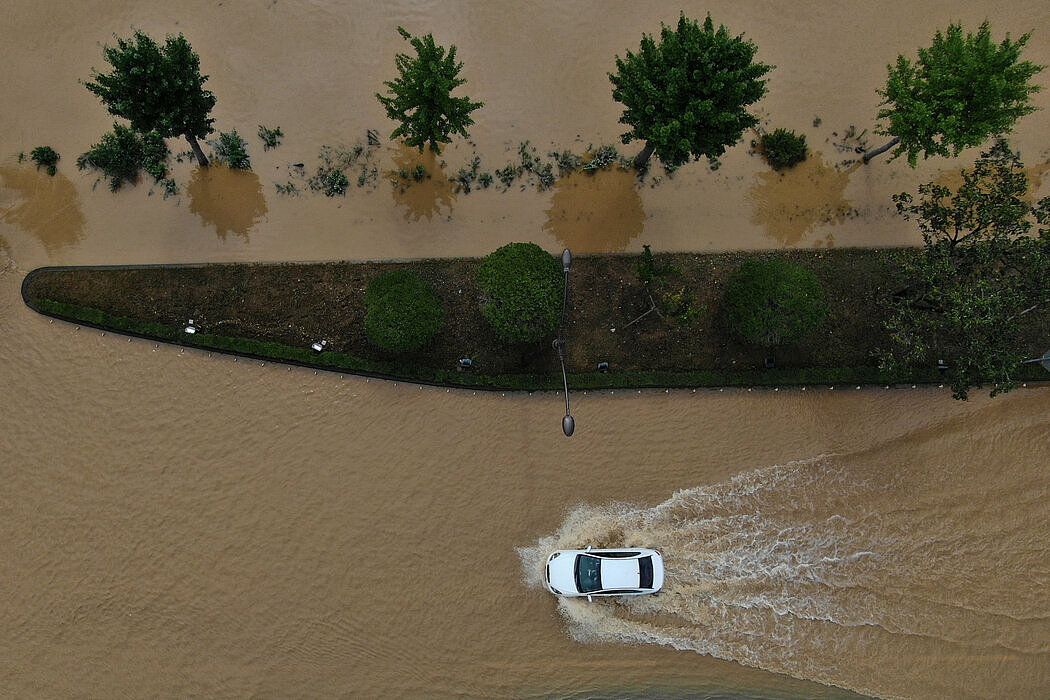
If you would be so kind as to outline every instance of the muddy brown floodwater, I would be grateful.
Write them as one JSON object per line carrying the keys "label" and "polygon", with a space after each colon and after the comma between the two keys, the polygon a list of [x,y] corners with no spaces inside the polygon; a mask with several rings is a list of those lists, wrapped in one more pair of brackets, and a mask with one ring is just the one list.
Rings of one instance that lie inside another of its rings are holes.
{"label": "muddy brown floodwater", "polygon": [[[372,381],[214,356],[51,323],[22,306],[18,284],[39,265],[194,261],[349,259],[481,255],[515,239],[584,252],[909,244],[917,231],[892,215],[891,194],[954,173],[976,153],[908,166],[884,160],[851,169],[843,135],[870,129],[887,63],[925,43],[952,20],[973,28],[987,17],[996,35],[1035,32],[1027,57],[1050,64],[1050,9],[1031,2],[793,3],[788,13],[763,3],[459,2],[60,3],[8,2],[0,32],[4,126],[0,131],[0,584],[0,695],[7,697],[456,697],[754,694],[759,696],[1034,697],[1050,688],[1049,395],[1044,387],[959,404],[942,389],[593,393],[573,395],[576,436],[562,437],[557,394],[478,394]],[[638,186],[614,173],[566,179],[547,192],[519,186],[456,194],[447,180],[477,154],[490,172],[511,162],[526,139],[541,153],[616,142],[621,129],[606,74],[621,55],[682,10],[747,34],[775,69],[759,111],[767,125],[804,132],[817,154],[796,172],[775,175],[741,143],[714,170],[700,163]],[[132,30],[187,35],[217,96],[216,127],[248,135],[252,173],[175,164],[181,194],[165,199],[145,183],[113,193],[73,163],[113,122],[78,81],[103,64],[99,43]],[[386,141],[373,152],[380,177],[342,198],[279,195],[274,187],[313,171],[322,145],[349,146],[392,129],[373,96],[392,75],[398,25],[458,46],[468,95],[485,103],[471,134],[427,166],[432,178],[399,193],[388,174],[420,157]],[[668,589],[645,601],[562,604],[538,587],[539,561],[550,546],[591,542],[659,545],[668,559]],[[1045,89],[1013,137],[1036,182],[1048,162]],[[17,160],[17,154],[47,143],[63,156],[54,179]],[[281,126],[285,142],[267,153],[253,136],[258,125]]]}

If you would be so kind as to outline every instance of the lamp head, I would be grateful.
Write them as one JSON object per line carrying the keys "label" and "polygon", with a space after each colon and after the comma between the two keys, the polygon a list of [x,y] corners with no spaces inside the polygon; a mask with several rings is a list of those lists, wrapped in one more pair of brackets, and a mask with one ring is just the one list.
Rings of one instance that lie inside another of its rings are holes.
{"label": "lamp head", "polygon": [[563,431],[567,437],[571,437],[573,434],[575,425],[574,424],[574,418],[568,414],[563,417]]}
{"label": "lamp head", "polygon": [[562,261],[563,268],[563,272],[568,273],[570,270],[572,262],[572,256],[570,251],[567,247],[566,249],[564,249],[561,257]]}

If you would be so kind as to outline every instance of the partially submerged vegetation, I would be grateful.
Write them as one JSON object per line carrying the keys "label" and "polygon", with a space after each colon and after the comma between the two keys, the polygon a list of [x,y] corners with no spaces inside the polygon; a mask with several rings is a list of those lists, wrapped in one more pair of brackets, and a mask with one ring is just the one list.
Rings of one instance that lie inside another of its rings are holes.
{"label": "partially submerged vegetation", "polygon": [[167,177],[167,168],[166,161],[170,153],[163,139],[157,132],[151,131],[143,133],[115,122],[112,131],[103,134],[99,142],[91,146],[89,150],[78,157],[76,162],[79,169],[94,169],[100,171],[109,181],[110,190],[117,191],[125,182],[134,183],[138,180],[140,171],[144,170],[159,183]]}
{"label": "partially submerged vegetation", "polygon": [[771,132],[762,134],[759,140],[761,150],[767,161],[774,170],[780,170],[792,167],[806,159],[808,152],[805,136],[782,128],[778,128]]}
{"label": "partially submerged vegetation", "polygon": [[214,148],[214,159],[232,169],[251,169],[250,158],[247,151],[247,143],[234,129],[230,132],[220,132],[218,140],[207,142]]}
{"label": "partially submerged vegetation", "polygon": [[37,168],[44,167],[49,176],[54,176],[57,171],[57,164],[61,156],[50,146],[39,146],[32,149],[30,156],[33,161],[37,166]]}
{"label": "partially submerged vegetation", "polygon": [[284,135],[282,130],[279,126],[275,127],[267,127],[263,125],[259,125],[257,135],[263,143],[264,152],[276,148],[281,142]]}
{"label": "partially submerged vegetation", "polygon": [[[607,276],[577,270],[574,288],[590,301],[575,305],[569,328],[579,338],[568,357],[581,377],[592,363],[613,370],[590,385],[620,382],[628,386],[769,383],[751,376],[757,355],[773,384],[800,381],[898,381],[946,373],[956,397],[990,379],[995,393],[1011,389],[1030,367],[1023,359],[1049,324],[1026,316],[1050,303],[1050,230],[1032,227],[1050,224],[1050,198],[1031,206],[1023,165],[1004,143],[983,154],[956,194],[934,182],[894,197],[900,213],[917,221],[927,247],[893,254],[838,251],[655,257],[646,245],[639,263],[615,256],[586,259]],[[261,357],[445,382],[449,366],[472,371],[450,383],[540,386],[552,361],[549,343],[558,304],[557,263],[534,244],[515,243],[484,260],[405,263],[395,270],[372,264],[336,266],[352,287],[323,283],[330,295],[343,300],[339,309],[301,300],[283,277],[293,269],[305,279],[317,276],[313,267],[233,266],[221,274],[244,281],[243,289],[211,274],[219,267],[163,268],[176,297],[147,270],[70,270],[27,277],[27,302],[46,313],[129,333]],[[653,154],[668,171],[703,155],[716,170],[719,156],[759,120],[745,110],[765,94],[768,65],[755,61],[757,46],[708,19],[701,23],[680,16],[677,28],[663,27],[659,42],[644,35],[639,53],[616,59],[613,98],[624,104],[622,141],[644,140],[642,152],[629,161],[613,145],[589,146],[583,154],[554,150],[545,158],[526,140],[506,166],[486,171],[477,153],[451,177],[437,155],[454,134],[464,138],[481,103],[448,94],[462,83],[455,51],[397,29],[417,54],[397,54],[398,80],[385,83],[391,93],[376,96],[399,126],[390,136],[429,154],[425,164],[403,155],[384,176],[399,190],[431,180],[465,194],[478,187],[547,189],[572,172],[634,167],[643,178]],[[1008,129],[1031,110],[1032,77],[1044,68],[1019,59],[1029,35],[994,46],[986,23],[975,36],[952,24],[914,64],[902,56],[890,72],[877,132],[894,138],[884,147],[868,151],[865,134],[851,126],[834,147],[870,158],[896,145],[894,156],[954,155]],[[204,88],[198,58],[181,34],[162,45],[137,31],[102,51],[113,70],[84,84],[114,115],[126,119],[76,160],[80,168],[98,168],[116,189],[145,170],[172,195],[178,187],[167,175],[167,138],[184,135],[201,167],[209,164],[197,141],[212,132],[214,96]],[[329,197],[345,195],[355,174],[358,188],[378,183],[378,134],[369,129],[367,141],[347,148],[323,146],[316,173],[296,162],[277,193],[299,195],[295,179]],[[790,167],[806,158],[806,137],[778,128],[753,142],[775,170]],[[216,159],[232,168],[251,168],[245,140],[234,130],[210,142]],[[535,263],[513,254],[496,275],[489,262],[510,250],[519,254],[531,245],[543,260]],[[59,154],[39,146],[31,158],[53,175]],[[172,315],[202,319],[202,332],[182,334]],[[278,146],[283,131],[259,125],[264,151]],[[167,76],[164,90],[140,88],[143,74]],[[721,99],[712,119],[710,94]],[[736,86],[726,98],[724,75]],[[277,319],[292,308],[299,316]]]}

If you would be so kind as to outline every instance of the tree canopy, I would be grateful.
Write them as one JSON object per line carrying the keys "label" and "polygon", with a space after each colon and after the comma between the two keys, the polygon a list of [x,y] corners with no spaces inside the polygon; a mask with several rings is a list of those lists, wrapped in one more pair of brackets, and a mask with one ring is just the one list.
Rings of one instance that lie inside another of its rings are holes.
{"label": "tree canopy", "polygon": [[364,296],[366,311],[364,326],[369,342],[378,348],[393,352],[403,352],[416,350],[426,345],[440,330],[443,324],[444,314],[441,304],[431,285],[417,275],[407,270],[397,270],[379,276],[371,281],[367,287]]}
{"label": "tree canopy", "polygon": [[894,65],[888,66],[889,75],[885,89],[877,92],[883,99],[877,118],[886,122],[877,129],[879,133],[893,137],[889,144],[865,154],[864,162],[895,145],[891,158],[906,154],[910,165],[914,167],[920,154],[926,159],[932,155],[956,156],[965,148],[979,146],[992,135],[1003,135],[1011,130],[1016,120],[1037,109],[1029,102],[1031,95],[1042,88],[1029,82],[1044,67],[1020,59],[1021,53],[1031,34],[1025,34],[1015,41],[1006,38],[997,45],[992,41],[989,26],[985,21],[976,34],[964,34],[961,25],[950,24],[945,34],[938,30],[929,48],[920,48],[915,63],[901,54]]}
{"label": "tree canopy", "polygon": [[197,141],[212,132],[213,119],[208,116],[216,101],[214,95],[202,87],[208,76],[199,74],[199,58],[182,34],[168,37],[162,47],[142,31],[136,31],[130,39],[117,38],[116,47],[105,46],[102,53],[113,69],[109,74],[92,73],[94,80],[85,83],[85,87],[100,98],[111,114],[128,120],[134,130],[140,133],[156,132],[163,137],[185,136],[202,166],[208,163]]}
{"label": "tree canopy", "polygon": [[822,325],[828,313],[826,300],[822,287],[812,271],[778,257],[752,258],[745,261],[730,275],[725,288],[725,304],[730,324],[743,338],[751,342],[768,346],[794,344]]}
{"label": "tree canopy", "polygon": [[561,308],[562,294],[562,267],[556,258],[534,243],[512,243],[498,249],[484,258],[478,266],[477,279],[486,297],[481,310],[498,337],[507,343],[538,341],[553,332],[557,325]]}
{"label": "tree canopy", "polygon": [[632,128],[621,136],[624,144],[638,138],[647,144],[635,159],[635,167],[644,168],[653,152],[668,166],[676,167],[701,156],[715,159],[740,140],[744,131],[758,124],[758,119],[746,111],[746,107],[758,101],[766,93],[766,81],[761,79],[773,67],[753,60],[758,48],[742,36],[732,37],[724,26],[715,27],[709,14],[702,25],[682,14],[675,29],[663,25],[659,42],[649,35],[643,35],[639,51],[616,59],[617,72],[608,75],[613,85],[613,98],[625,106],[620,122]]}
{"label": "tree canopy", "polygon": [[390,95],[386,96],[376,93],[376,97],[385,108],[389,118],[401,124],[390,134],[392,139],[404,137],[406,145],[418,147],[421,153],[425,144],[435,152],[440,150],[439,144],[449,143],[453,134],[468,137],[467,127],[475,123],[469,114],[484,105],[480,102],[472,102],[468,97],[452,97],[451,92],[466,81],[458,76],[463,64],[456,61],[456,46],[450,46],[449,50],[435,44],[432,34],[427,34],[421,38],[413,36],[401,27],[397,31],[411,43],[416,55],[397,54],[395,61],[400,75],[396,80],[383,82],[389,89]]}
{"label": "tree canopy", "polygon": [[1044,314],[1050,300],[1050,231],[1044,228],[1032,236],[1033,225],[1050,223],[1050,197],[1033,206],[1027,201],[1028,179],[1019,157],[1002,141],[980,156],[973,168],[962,172],[963,182],[956,191],[931,182],[919,187],[918,199],[905,192],[894,197],[899,213],[916,220],[926,243],[920,255],[906,257],[901,264],[909,286],[888,300],[893,309],[887,328],[891,345],[882,363],[890,369],[945,361],[954,398],[966,399],[971,388],[992,382],[991,396],[1014,389],[1023,360],[1046,349],[1025,335],[1033,320],[1025,315],[1038,309]]}

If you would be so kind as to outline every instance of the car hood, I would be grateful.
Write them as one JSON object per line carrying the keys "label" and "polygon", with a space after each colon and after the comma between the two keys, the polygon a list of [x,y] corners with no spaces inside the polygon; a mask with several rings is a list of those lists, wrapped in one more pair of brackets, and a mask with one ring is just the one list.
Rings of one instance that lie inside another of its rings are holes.
{"label": "car hood", "polygon": [[558,556],[548,560],[547,567],[549,583],[549,587],[553,588],[563,594],[573,594],[578,593],[575,582],[574,565],[578,554],[563,552]]}

